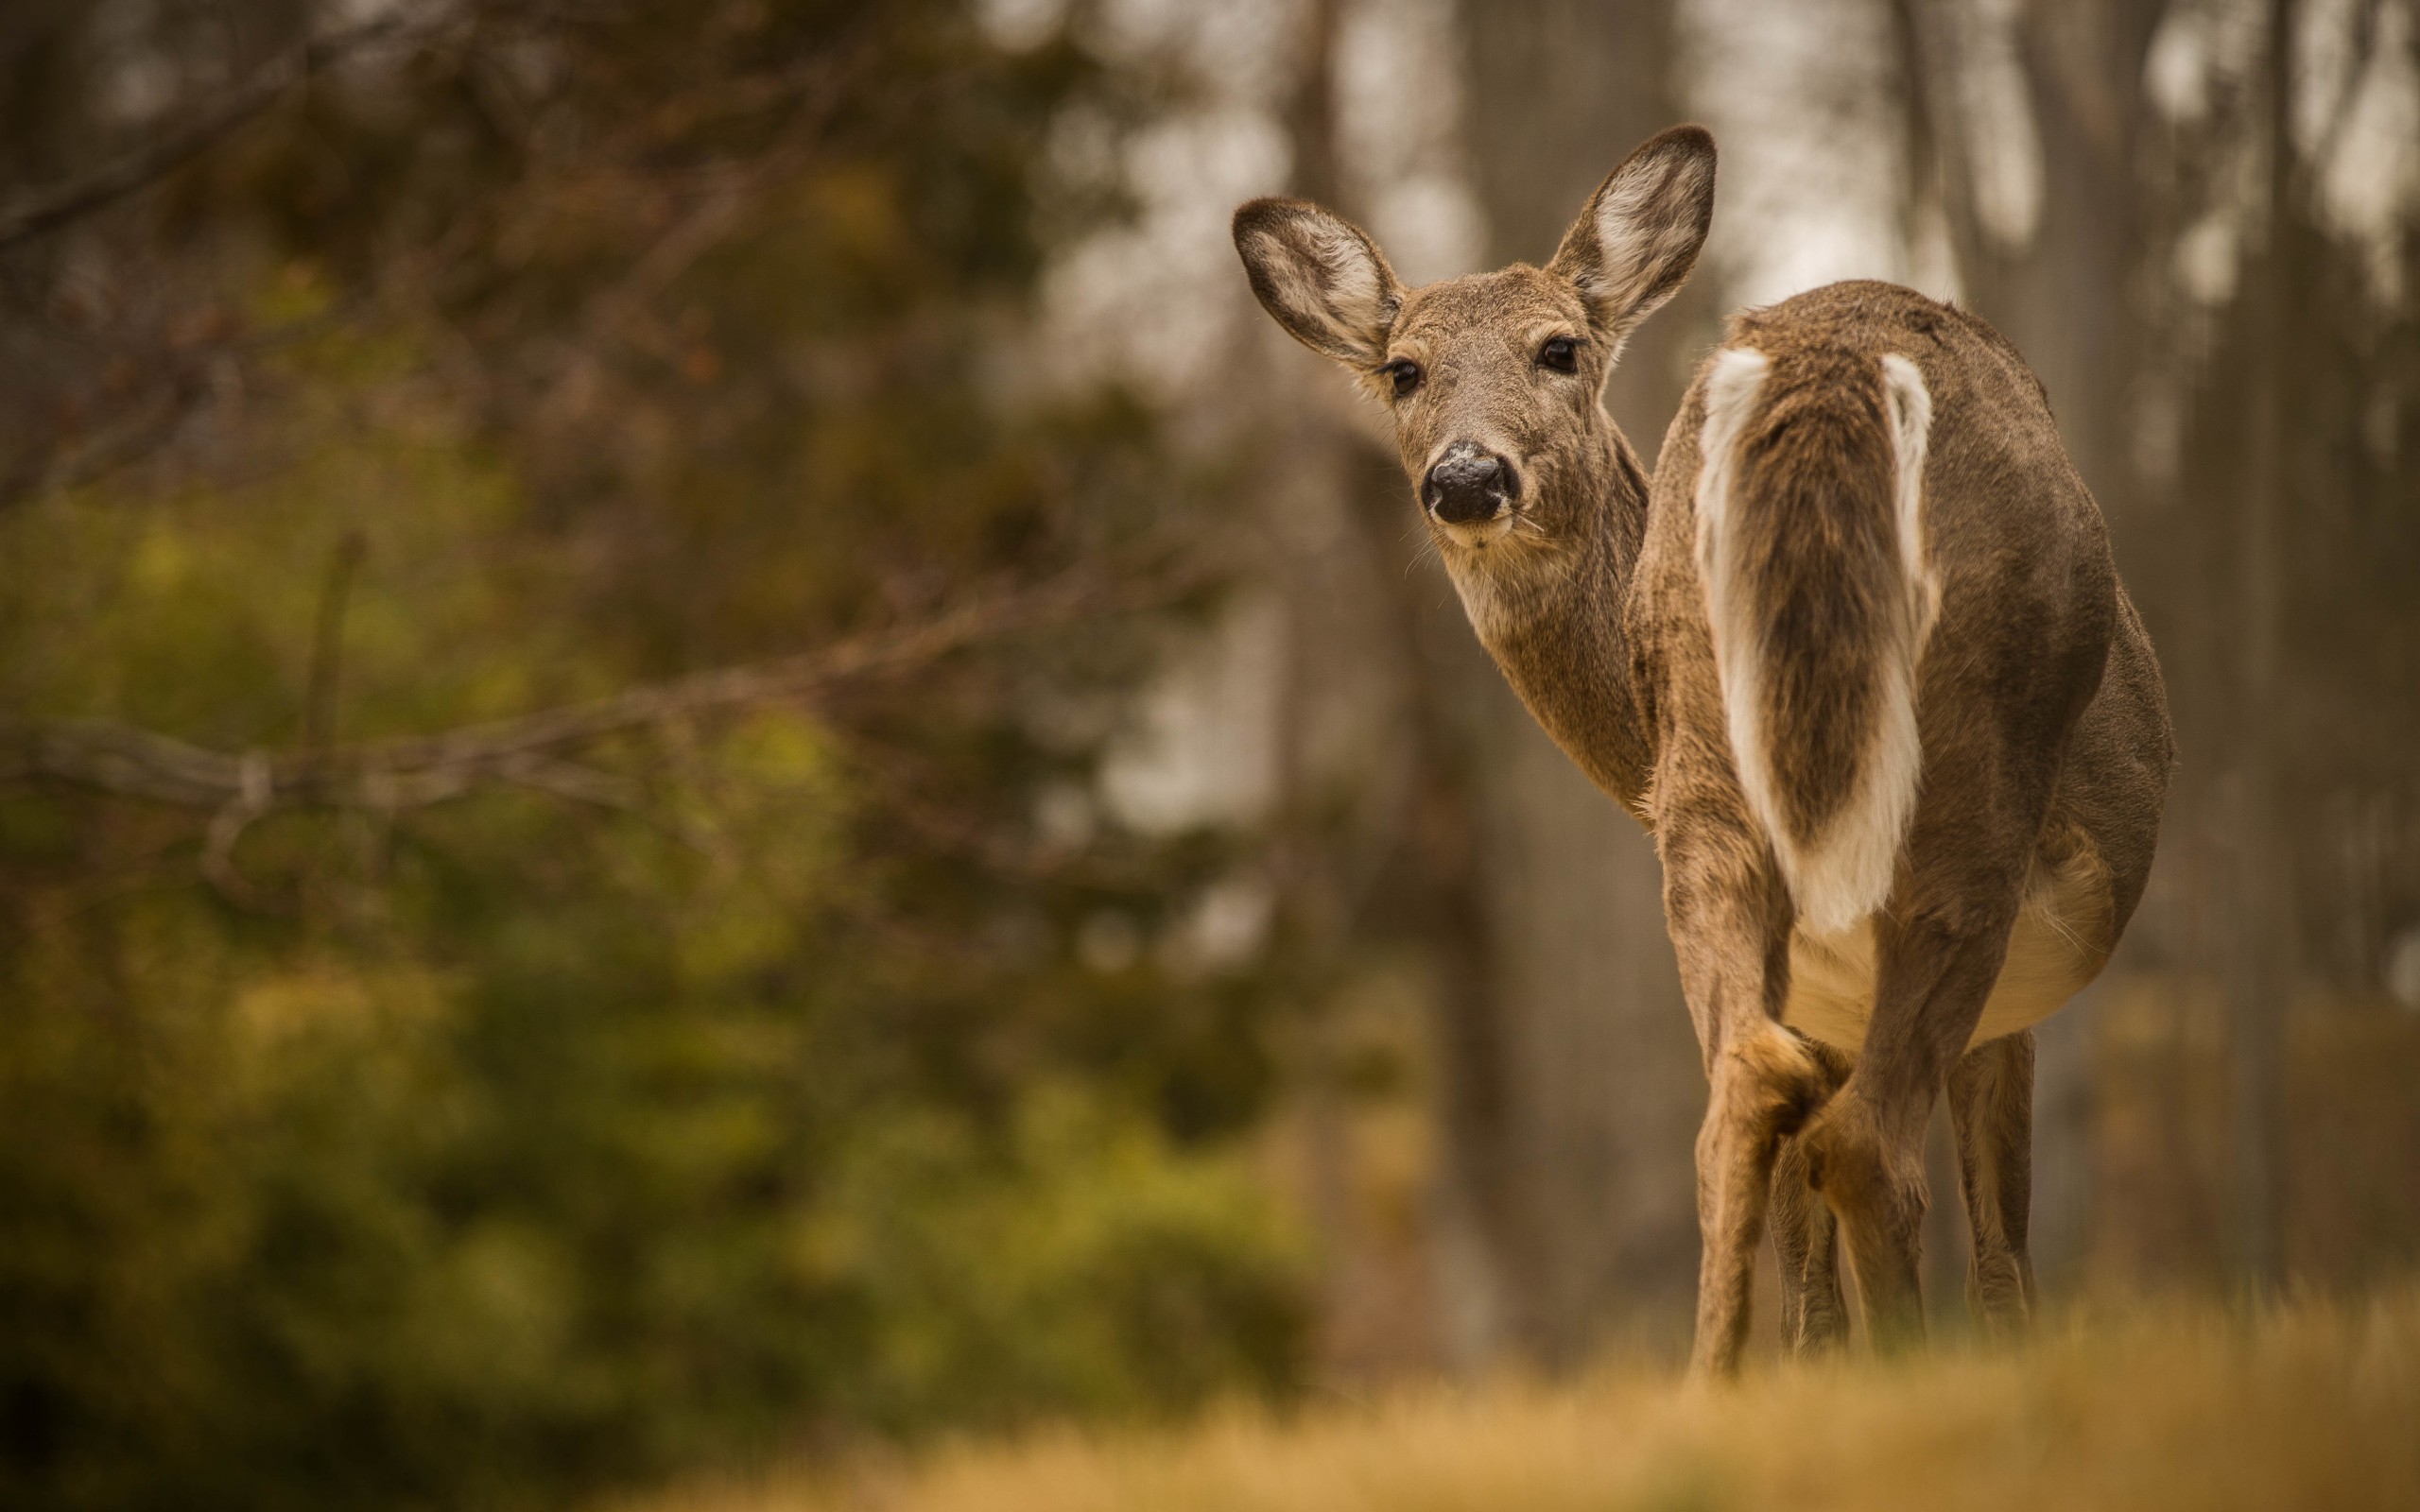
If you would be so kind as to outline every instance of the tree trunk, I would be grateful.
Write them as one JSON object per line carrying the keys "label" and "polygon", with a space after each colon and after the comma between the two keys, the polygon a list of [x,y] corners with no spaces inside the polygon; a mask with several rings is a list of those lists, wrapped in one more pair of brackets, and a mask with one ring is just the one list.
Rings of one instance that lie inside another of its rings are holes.
{"label": "tree trunk", "polygon": [[[1691,1149],[1703,1085],[1660,907],[1661,873],[1649,838],[1550,744],[1463,629],[1438,672],[1451,680],[1478,781],[1493,1005],[1503,1024],[1518,1232],[1513,1325],[1533,1356],[1551,1364],[1574,1362],[1609,1334],[1672,1334],[1685,1327],[1696,1249]],[[1673,60],[1670,9],[1666,0],[1521,0],[1463,9],[1472,176],[1489,223],[1489,263],[1544,262],[1595,185],[1634,145],[1677,119],[1667,86]],[[1686,301],[1647,324],[1609,383],[1608,401],[1626,433],[1651,460],[1681,391],[1684,354],[1696,348]]]}
{"label": "tree trunk", "polygon": [[[1331,373],[1318,373],[1319,387],[1271,405],[1272,455],[1268,576],[1286,604],[1288,628],[1277,868],[1296,929],[1320,932],[1314,956],[1334,957],[1346,941],[1409,943],[1429,967],[1431,1107],[1441,1143],[1426,1223],[1426,1348],[1375,1335],[1403,1326],[1370,1291],[1369,1238],[1349,1210],[1353,1158],[1326,1028],[1314,1010],[1305,1034],[1305,1130],[1312,1214],[1328,1252],[1327,1364],[1348,1375],[1422,1361],[1469,1372],[1496,1363],[1512,1341],[1507,1319],[1521,1254],[1503,1021],[1494,999],[1491,936],[1475,858],[1478,822],[1466,747],[1434,663],[1439,609],[1452,598],[1431,576],[1406,570],[1414,507],[1394,458],[1371,447],[1341,413]],[[1338,146],[1336,54],[1342,17],[1338,0],[1311,0],[1304,17],[1306,44],[1301,82],[1285,113],[1295,154],[1292,192],[1354,215],[1362,213]],[[1312,707],[1378,689],[1388,709],[1381,748],[1361,752],[1359,823],[1322,827],[1322,796],[1305,769]],[[1299,380],[1271,379],[1281,395]]]}
{"label": "tree trunk", "polygon": [[2283,418],[2290,374],[2286,335],[2289,301],[2293,298],[2298,219],[2292,213],[2291,66],[2292,0],[2269,0],[2265,100],[2267,242],[2248,287],[2255,361],[2238,552],[2243,639],[2239,655],[2238,782],[2238,821],[2234,932],[2237,953],[2228,988],[2232,1104],[2230,1156],[2234,1264],[2239,1287],[2256,1295],[2273,1292],[2282,1278],[2282,1031],[2291,942],[2287,848],[2279,833],[2279,765],[2276,731],[2285,567],[2277,527],[2290,474]]}

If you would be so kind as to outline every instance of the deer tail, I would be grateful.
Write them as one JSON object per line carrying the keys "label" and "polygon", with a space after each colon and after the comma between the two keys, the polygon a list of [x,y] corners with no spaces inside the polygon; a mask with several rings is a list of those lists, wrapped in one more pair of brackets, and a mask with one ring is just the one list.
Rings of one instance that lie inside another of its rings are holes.
{"label": "deer tail", "polygon": [[1772,356],[1740,347],[1718,352],[1708,377],[1696,497],[1696,547],[1734,762],[1751,813],[1768,837],[1804,925],[1818,936],[1841,932],[1885,902],[1916,801],[1923,762],[1915,708],[1917,661],[1938,608],[1939,587],[1925,550],[1923,475],[1931,417],[1930,392],[1912,360],[1819,348]]}

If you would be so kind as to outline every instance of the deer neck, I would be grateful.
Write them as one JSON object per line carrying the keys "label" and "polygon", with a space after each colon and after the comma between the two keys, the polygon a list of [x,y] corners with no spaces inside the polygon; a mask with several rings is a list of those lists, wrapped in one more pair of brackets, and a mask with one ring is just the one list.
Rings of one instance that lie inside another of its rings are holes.
{"label": "deer neck", "polygon": [[1539,514],[1559,524],[1542,537],[1517,532],[1494,547],[1446,551],[1446,564],[1476,633],[1532,715],[1598,786],[1640,816],[1652,754],[1639,701],[1623,615],[1648,513],[1648,481],[1636,456],[1607,416],[1585,452],[1585,464],[1555,486],[1572,490],[1567,497],[1541,500]]}

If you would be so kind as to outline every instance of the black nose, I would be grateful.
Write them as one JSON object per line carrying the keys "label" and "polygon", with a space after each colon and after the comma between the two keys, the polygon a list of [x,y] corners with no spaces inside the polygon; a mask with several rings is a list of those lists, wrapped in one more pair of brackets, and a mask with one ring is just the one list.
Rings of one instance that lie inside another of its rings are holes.
{"label": "black nose", "polygon": [[1513,490],[1511,472],[1498,457],[1466,442],[1456,443],[1428,472],[1423,486],[1423,503],[1440,522],[1458,524],[1482,523],[1492,518],[1509,502]]}

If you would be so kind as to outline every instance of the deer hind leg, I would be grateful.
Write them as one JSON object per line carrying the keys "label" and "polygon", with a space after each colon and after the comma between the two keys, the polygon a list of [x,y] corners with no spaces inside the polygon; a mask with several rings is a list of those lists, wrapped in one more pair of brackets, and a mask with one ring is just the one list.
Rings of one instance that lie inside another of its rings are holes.
{"label": "deer hind leg", "polygon": [[1702,1257],[1691,1373],[1704,1379],[1736,1372],[1748,1328],[1756,1248],[1762,1241],[1777,1152],[1821,1094],[1822,1072],[1805,1041],[1779,1022],[1779,1006],[1787,991],[1789,905],[1763,842],[1748,829],[1744,812],[1679,805],[1658,831],[1665,856],[1667,916],[1709,1078],[1709,1103],[1695,1148]]}
{"label": "deer hind leg", "polygon": [[2009,1332],[2022,1328],[2031,1316],[2035,1286],[2028,1247],[2031,1168],[2031,1108],[2034,1065],[2034,1040],[2030,1029],[1976,1046],[1961,1058],[1951,1072],[1947,1088],[1961,1177],[1973,1242],[1967,1292],[1970,1311],[1987,1332]]}
{"label": "deer hind leg", "polygon": [[1871,1339],[1883,1349],[1921,1339],[1924,1330],[1919,1267],[1921,1226],[1927,1204],[1923,1146],[1927,1120],[1952,1065],[1963,1051],[2004,958],[2014,910],[2012,885],[2006,906],[1988,905],[1980,917],[1953,921],[1919,905],[1897,918],[1876,918],[1880,960],[1875,1009],[1857,1065],[1841,1090],[1810,1120],[1801,1138],[1814,1183],[1840,1219]]}
{"label": "deer hind leg", "polygon": [[1785,1134],[1802,1118],[1813,1093],[1816,1074],[1801,1041],[1776,1024],[1738,1024],[1711,1065],[1709,1107],[1696,1145],[1702,1258],[1691,1373],[1703,1377],[1728,1376],[1737,1370],[1749,1325],[1755,1253],[1762,1237],[1776,1158]]}
{"label": "deer hind leg", "polygon": [[[1806,1148],[1794,1135],[1781,1143],[1773,1170],[1769,1221],[1780,1276],[1781,1333],[1786,1349],[1804,1358],[1834,1349],[1847,1337],[1847,1316],[1839,1271],[1837,1224],[1832,1212],[1811,1188]],[[1813,1041],[1806,1042],[1824,1074],[1820,1095],[1827,1099],[1849,1074],[1846,1058]]]}

